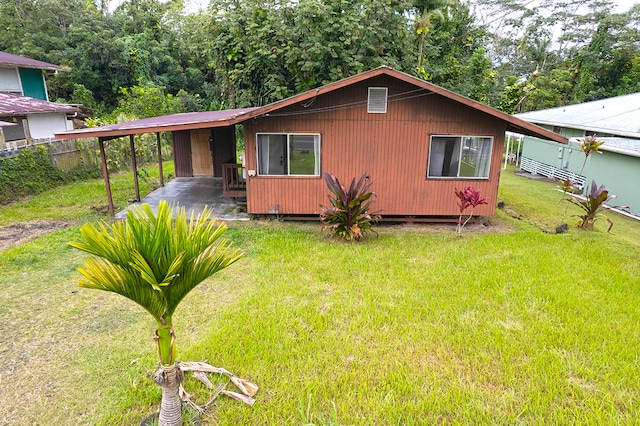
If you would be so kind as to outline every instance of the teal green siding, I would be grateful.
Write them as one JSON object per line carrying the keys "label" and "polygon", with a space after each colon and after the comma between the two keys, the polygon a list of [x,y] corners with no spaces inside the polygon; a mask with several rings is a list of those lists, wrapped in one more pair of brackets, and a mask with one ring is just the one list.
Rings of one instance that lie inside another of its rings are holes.
{"label": "teal green siding", "polygon": [[560,132],[561,135],[566,137],[569,138],[581,138],[585,136],[585,131],[582,129],[562,128]]}
{"label": "teal green siding", "polygon": [[[525,137],[522,156],[538,161],[538,162],[571,172],[575,174],[580,174],[585,159],[584,155],[580,149],[579,144],[572,142],[566,145],[531,137]],[[588,174],[589,160],[588,160],[582,175],[585,176]]]}
{"label": "teal green siding", "polygon": [[19,70],[24,96],[30,97],[43,100],[48,100],[42,72],[42,70],[34,69],[20,68]]}
{"label": "teal green siding", "polygon": [[[585,187],[590,188],[591,182],[595,181],[597,185],[605,185],[610,194],[614,194],[617,197],[608,204],[615,205],[628,205],[634,214],[640,215],[640,194],[634,182],[640,182],[640,157],[619,154],[601,149],[602,154],[591,154],[585,163],[585,156],[577,142],[570,142],[567,146],[548,141],[525,136],[522,156],[542,163],[586,177]],[[580,172],[584,163],[584,171]]]}
{"label": "teal green siding", "polygon": [[640,216],[640,192],[637,186],[637,182],[640,182],[640,158],[616,153],[609,151],[602,151],[602,155],[592,154],[589,159],[590,163],[590,167],[587,181],[587,185],[591,185],[591,180],[595,180],[597,185],[605,185],[610,194],[616,195],[616,198],[609,203],[611,205],[626,205],[630,206],[630,210]]}

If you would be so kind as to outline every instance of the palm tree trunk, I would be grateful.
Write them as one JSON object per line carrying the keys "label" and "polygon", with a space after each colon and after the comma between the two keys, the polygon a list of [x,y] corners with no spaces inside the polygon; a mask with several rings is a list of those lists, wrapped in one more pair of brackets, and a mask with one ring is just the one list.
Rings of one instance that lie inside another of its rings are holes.
{"label": "palm tree trunk", "polygon": [[178,426],[182,424],[182,420],[181,401],[179,393],[179,389],[184,377],[183,373],[177,362],[170,366],[162,365],[154,376],[154,382],[162,387],[162,399],[159,416],[158,426]]}

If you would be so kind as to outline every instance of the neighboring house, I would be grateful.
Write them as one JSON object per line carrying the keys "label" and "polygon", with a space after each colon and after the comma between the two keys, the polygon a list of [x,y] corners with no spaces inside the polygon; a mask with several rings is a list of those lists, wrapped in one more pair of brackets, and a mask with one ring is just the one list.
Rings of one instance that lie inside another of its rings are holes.
{"label": "neighboring house", "polygon": [[[628,211],[640,217],[640,192],[634,183],[640,182],[640,92],[627,95],[562,107],[519,114],[515,116],[531,123],[539,125],[571,139],[569,145],[562,145],[531,137],[525,137],[521,161],[521,168],[528,172],[554,178],[563,179],[569,178],[580,185],[590,187],[592,180],[599,185],[604,184],[611,194],[615,194],[616,198],[611,204],[629,206]],[[592,153],[585,164],[585,157],[579,146],[581,138],[592,135],[605,142],[601,147],[602,155]]]}
{"label": "neighboring house", "polygon": [[[101,143],[116,137],[153,132],[172,132],[176,176],[222,176],[224,185],[230,183],[228,196],[246,194],[248,214],[275,214],[301,217],[318,216],[321,204],[326,204],[328,191],[322,176],[325,172],[334,174],[345,184],[365,173],[373,183],[372,188],[377,194],[375,207],[384,217],[415,220],[456,216],[459,212],[454,190],[472,186],[480,189],[491,203],[477,207],[477,215],[494,215],[496,206],[500,168],[506,130],[567,143],[566,138],[414,77],[384,66],[262,107],[165,116],[59,134],[60,138],[98,137]],[[235,127],[243,124],[245,142],[246,192],[235,161]]]}
{"label": "neighboring house", "polygon": [[7,93],[0,93],[0,121],[12,123],[17,125],[3,127],[5,145],[0,145],[0,150],[21,147],[37,142],[52,141],[54,133],[73,129],[71,118],[80,112],[79,108],[71,105],[59,104],[33,98]]}
{"label": "neighboring house", "polygon": [[45,74],[69,70],[60,66],[16,55],[0,51],[0,92],[12,93],[46,101],[49,100],[46,87]]}
{"label": "neighboring house", "polygon": [[41,142],[47,142],[53,139],[54,133],[73,129],[72,118],[81,111],[78,107],[49,102],[46,86],[45,74],[68,70],[63,67],[0,51],[0,120],[17,125],[3,128],[3,140],[0,144],[0,151],[13,153],[19,147]]}

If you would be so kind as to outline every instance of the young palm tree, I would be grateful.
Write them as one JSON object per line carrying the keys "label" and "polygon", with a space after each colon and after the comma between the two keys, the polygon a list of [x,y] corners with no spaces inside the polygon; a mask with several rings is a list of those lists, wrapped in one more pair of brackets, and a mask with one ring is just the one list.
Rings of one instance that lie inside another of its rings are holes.
{"label": "young palm tree", "polygon": [[175,335],[172,325],[172,317],[176,308],[186,295],[201,282],[236,261],[242,256],[237,249],[233,250],[230,242],[222,237],[227,227],[210,220],[211,211],[207,209],[195,219],[193,214],[188,222],[185,208],[180,208],[174,221],[170,205],[162,200],[156,216],[148,204],[137,207],[128,212],[126,222],[119,221],[111,225],[102,223],[97,227],[89,223],[81,227],[81,241],[68,243],[72,246],[90,254],[80,271],[85,278],[78,283],[82,287],[114,292],[134,301],[148,311],[157,321],[156,340],[161,366],[153,380],[162,387],[162,400],[159,417],[159,426],[181,424],[181,405],[179,390],[183,375],[174,357],[174,345]]}

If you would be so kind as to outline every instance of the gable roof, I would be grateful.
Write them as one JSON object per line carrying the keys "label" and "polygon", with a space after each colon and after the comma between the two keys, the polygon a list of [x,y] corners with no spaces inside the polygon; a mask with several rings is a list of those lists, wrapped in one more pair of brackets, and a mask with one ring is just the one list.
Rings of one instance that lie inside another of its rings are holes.
{"label": "gable roof", "polygon": [[15,66],[25,68],[30,68],[47,70],[52,71],[66,71],[69,69],[61,66],[40,61],[5,52],[0,51],[0,66]]}
{"label": "gable roof", "polygon": [[260,115],[264,115],[287,106],[312,99],[317,96],[329,92],[382,75],[387,75],[414,85],[432,93],[437,94],[483,112],[506,122],[508,131],[548,139],[565,144],[568,142],[566,138],[555,133],[537,126],[461,95],[455,93],[441,87],[405,73],[398,71],[387,66],[382,66],[373,70],[361,73],[341,80],[268,105],[251,112],[247,118],[252,118]]}
{"label": "gable roof", "polygon": [[49,113],[67,113],[80,112],[79,108],[72,105],[60,104],[23,96],[11,93],[6,93],[0,92],[0,116],[12,116],[26,114]]}
{"label": "gable roof", "polygon": [[[485,105],[415,77],[398,71],[386,66],[382,66],[373,70],[349,77],[262,107],[213,112],[220,114],[221,119],[214,121],[202,119],[199,115],[204,113],[177,114],[171,116],[155,117],[172,123],[163,127],[137,120],[119,127],[107,126],[57,134],[55,138],[100,137],[112,137],[125,136],[131,134],[151,132],[225,126],[236,124],[253,118],[266,115],[291,105],[313,99],[319,95],[329,93],[347,86],[361,82],[382,75],[387,75],[414,85],[432,94],[440,95],[504,121],[506,125],[506,130],[527,135],[538,137],[566,144],[566,138],[543,128],[507,114]],[[310,113],[323,111],[310,108]]]}
{"label": "gable roof", "polygon": [[640,138],[640,92],[626,95],[572,105],[518,114],[514,116],[533,123],[593,131],[597,133]]}

